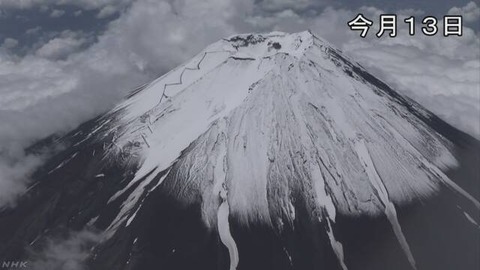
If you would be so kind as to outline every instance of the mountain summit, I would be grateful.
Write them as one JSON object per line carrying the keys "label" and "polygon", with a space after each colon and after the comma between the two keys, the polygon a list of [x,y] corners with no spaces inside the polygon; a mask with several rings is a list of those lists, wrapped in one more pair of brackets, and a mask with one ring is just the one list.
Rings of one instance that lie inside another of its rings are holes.
{"label": "mountain summit", "polygon": [[[479,233],[479,173],[475,166],[479,142],[453,128],[413,101],[399,94],[327,42],[306,31],[292,34],[279,33],[236,35],[216,42],[187,62],[152,82],[140,87],[109,112],[90,121],[63,137],[39,143],[33,149],[61,144],[66,148],[51,158],[34,176],[35,181],[16,208],[0,212],[0,256],[15,260],[41,254],[53,239],[64,239],[66,234],[89,231],[96,236],[81,245],[88,250],[85,265],[89,269],[424,269],[478,269]],[[59,261],[48,263],[40,259],[33,262],[39,268],[63,263]]]}

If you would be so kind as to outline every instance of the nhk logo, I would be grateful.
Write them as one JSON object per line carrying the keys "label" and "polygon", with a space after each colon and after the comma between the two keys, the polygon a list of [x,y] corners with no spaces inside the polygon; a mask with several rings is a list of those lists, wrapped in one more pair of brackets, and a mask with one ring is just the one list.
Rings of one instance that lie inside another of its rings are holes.
{"label": "nhk logo", "polygon": [[0,263],[0,269],[23,269],[27,268],[28,262],[26,261],[3,261],[1,262]]}

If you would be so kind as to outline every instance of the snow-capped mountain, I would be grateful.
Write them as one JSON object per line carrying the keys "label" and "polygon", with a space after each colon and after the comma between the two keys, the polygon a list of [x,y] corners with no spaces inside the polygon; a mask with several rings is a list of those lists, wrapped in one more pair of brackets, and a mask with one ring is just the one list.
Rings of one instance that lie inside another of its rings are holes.
{"label": "snow-capped mountain", "polygon": [[279,33],[237,35],[216,42],[184,64],[152,82],[139,88],[109,112],[80,126],[66,136],[41,142],[31,149],[63,145],[65,149],[51,158],[34,176],[35,180],[16,208],[0,212],[0,256],[14,260],[40,254],[52,239],[62,238],[68,232],[91,231],[97,236],[81,246],[88,251],[85,264],[88,269],[460,269],[478,269],[480,245],[478,141],[456,130],[413,101],[397,93],[329,43],[308,31],[294,34]]}

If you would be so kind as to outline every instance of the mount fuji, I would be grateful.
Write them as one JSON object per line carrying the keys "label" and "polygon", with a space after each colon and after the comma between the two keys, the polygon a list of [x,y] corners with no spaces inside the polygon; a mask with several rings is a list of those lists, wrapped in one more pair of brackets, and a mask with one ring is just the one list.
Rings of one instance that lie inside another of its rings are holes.
{"label": "mount fuji", "polygon": [[[0,257],[8,261],[28,260],[32,269],[196,269],[349,269],[388,270],[401,269],[480,269],[480,142],[449,125],[414,101],[396,92],[333,46],[309,31],[290,34],[279,32],[235,35],[212,44],[190,60],[159,78],[138,88],[111,110],[85,123],[64,136],[53,136],[39,142],[27,150],[32,153],[61,147],[33,176],[33,182],[14,208],[0,209]],[[45,258],[53,242],[67,242],[79,234],[87,235],[76,248],[83,254],[75,264],[72,259]]]}

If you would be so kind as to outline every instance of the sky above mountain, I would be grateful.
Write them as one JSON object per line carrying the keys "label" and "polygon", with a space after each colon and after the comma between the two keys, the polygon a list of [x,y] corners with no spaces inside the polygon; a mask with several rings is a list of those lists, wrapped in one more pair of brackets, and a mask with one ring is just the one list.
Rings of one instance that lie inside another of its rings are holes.
{"label": "sky above mountain", "polygon": [[[157,77],[190,58],[209,44],[227,36],[238,33],[279,31],[294,32],[310,29],[335,45],[400,92],[413,98],[451,124],[478,138],[480,134],[479,120],[480,110],[480,37],[479,30],[480,9],[478,1],[449,0],[435,1],[394,1],[364,0],[360,1],[266,0],[235,1],[231,0],[170,0],[166,1],[148,0],[1,0],[0,5],[0,192],[0,204],[11,202],[14,194],[23,187],[28,169],[35,167],[42,160],[25,156],[23,148],[35,141],[52,133],[70,130],[82,122],[110,108],[130,90]],[[374,38],[375,29],[371,29],[370,35],[365,39],[360,38],[358,32],[352,32],[347,25],[359,12],[377,23],[379,14],[395,13],[402,19],[414,15],[419,22],[425,16],[435,16],[440,19],[447,14],[464,15],[464,32],[462,37],[445,37],[440,33],[433,37],[421,35],[408,36],[406,24],[399,23],[399,35],[395,38]]]}

